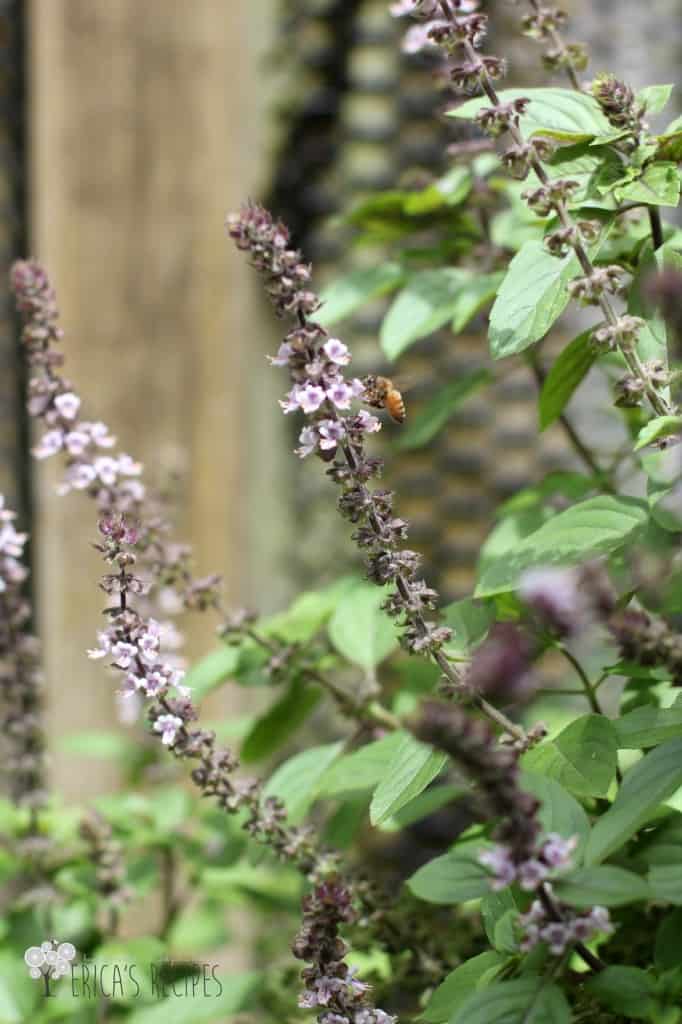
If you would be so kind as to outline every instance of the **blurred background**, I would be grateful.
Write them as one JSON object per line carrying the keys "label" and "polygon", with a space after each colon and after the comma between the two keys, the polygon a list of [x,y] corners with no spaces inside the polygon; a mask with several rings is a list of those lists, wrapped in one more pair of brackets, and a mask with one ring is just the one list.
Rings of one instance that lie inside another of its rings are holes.
{"label": "blurred background", "polygon": [[[103,419],[158,483],[177,477],[177,535],[194,544],[198,573],[221,572],[229,602],[271,612],[301,588],[343,573],[351,555],[345,529],[326,514],[331,499],[317,466],[298,465],[276,403],[283,382],[266,368],[265,354],[277,346],[277,327],[243,261],[235,256],[222,228],[225,214],[249,197],[263,199],[291,224],[296,241],[316,263],[320,285],[358,261],[345,228],[334,216],[374,189],[391,187],[414,169],[425,175],[441,173],[452,132],[436,115],[441,107],[426,56],[403,56],[398,45],[405,26],[392,20],[383,0],[0,0],[0,489],[31,533],[34,593],[45,658],[48,690],[47,727],[53,751],[52,782],[80,800],[107,789],[114,781],[106,762],[82,762],[61,748],[58,738],[87,729],[110,728],[115,715],[113,688],[85,656],[100,622],[92,505],[82,496],[55,497],[55,469],[30,459],[31,434],[23,412],[23,374],[6,275],[13,258],[30,255],[45,262],[56,286],[66,334],[67,371],[93,419]],[[402,457],[392,476],[405,497],[401,509],[415,521],[414,542],[427,554],[430,574],[448,600],[465,594],[496,501],[514,492],[540,470],[568,464],[562,436],[549,431],[539,450],[531,410],[535,384],[524,369],[509,371],[494,396],[470,400],[429,454]],[[677,80],[682,43],[682,0],[569,0],[569,37],[589,43],[593,70],[613,70],[635,86]],[[479,324],[453,346],[451,336],[422,342],[405,361],[418,405],[442,379],[484,360],[485,327]],[[521,9],[503,0],[490,0],[495,47],[511,55],[513,79],[544,83],[538,49],[513,28]],[[383,367],[376,336],[380,308],[348,325],[360,372]],[[195,617],[189,627],[189,654],[194,657],[213,646],[212,624]],[[221,704],[238,710],[244,697],[229,690]]]}

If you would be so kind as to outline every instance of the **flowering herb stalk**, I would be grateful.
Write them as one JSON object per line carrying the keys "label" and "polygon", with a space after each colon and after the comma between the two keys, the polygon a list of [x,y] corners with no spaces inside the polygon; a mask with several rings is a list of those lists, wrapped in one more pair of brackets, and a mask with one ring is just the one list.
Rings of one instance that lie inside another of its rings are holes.
{"label": "flowering herb stalk", "polygon": [[[429,617],[436,608],[438,595],[418,574],[420,558],[416,552],[401,546],[408,533],[408,523],[394,513],[394,494],[384,489],[370,490],[367,483],[381,474],[382,460],[365,453],[366,436],[381,429],[380,419],[365,409],[353,413],[352,400],[368,400],[369,381],[344,378],[343,369],[351,360],[350,351],[342,341],[332,337],[313,319],[321,303],[309,286],[310,270],[298,251],[290,248],[288,230],[261,207],[252,203],[228,218],[228,231],[239,249],[248,253],[253,266],[264,275],[266,289],[280,317],[291,316],[295,322],[271,363],[288,368],[293,386],[281,404],[285,415],[300,410],[307,418],[307,425],[301,430],[297,454],[303,458],[314,454],[328,465],[327,476],[343,490],[337,504],[341,515],[357,527],[352,537],[365,555],[367,578],[379,586],[392,586],[383,608],[402,626],[401,642],[407,651],[431,657],[454,687],[460,683],[459,674],[443,649],[451,636],[451,630]],[[525,732],[478,694],[473,693],[470,700],[516,740],[525,743]]]}
{"label": "flowering herb stalk", "polygon": [[[571,179],[550,179],[543,162],[552,154],[552,148],[545,138],[535,137],[526,142],[521,131],[520,119],[528,107],[528,99],[519,98],[503,104],[494,83],[506,73],[505,61],[495,56],[479,56],[479,51],[486,33],[487,18],[481,13],[463,15],[447,0],[438,0],[439,20],[432,25],[429,36],[441,49],[448,62],[450,78],[456,87],[472,93],[480,89],[491,103],[482,109],[475,119],[483,131],[495,138],[508,132],[513,142],[501,159],[513,176],[524,179],[532,169],[541,184],[523,194],[528,205],[541,218],[555,213],[560,225],[545,238],[547,249],[554,255],[561,257],[573,249],[583,273],[568,286],[571,295],[583,303],[598,306],[606,321],[592,333],[593,344],[602,352],[619,350],[631,374],[620,383],[623,395],[632,402],[645,396],[657,416],[673,415],[675,408],[665,392],[670,377],[664,365],[656,361],[644,364],[636,346],[644,321],[639,317],[617,313],[611,298],[622,290],[620,267],[594,267],[587,248],[600,236],[600,223],[592,220],[574,221],[568,205],[579,184]],[[594,93],[602,105],[614,103],[619,107],[610,117],[625,117],[624,108],[630,109],[627,96],[618,98],[610,84],[607,98],[598,86]],[[419,0],[415,0],[410,13],[423,18],[428,11]]]}

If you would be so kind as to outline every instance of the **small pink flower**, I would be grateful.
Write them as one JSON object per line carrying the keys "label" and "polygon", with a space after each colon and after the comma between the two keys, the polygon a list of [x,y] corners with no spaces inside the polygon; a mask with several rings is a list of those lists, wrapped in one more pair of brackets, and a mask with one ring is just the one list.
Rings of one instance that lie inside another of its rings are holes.
{"label": "small pink flower", "polygon": [[353,397],[358,398],[362,398],[365,394],[365,386],[363,382],[358,378],[353,378],[351,381],[350,386]]}
{"label": "small pink flower", "polygon": [[31,450],[35,458],[40,459],[48,458],[57,453],[61,450],[64,440],[64,435],[61,430],[57,429],[45,432],[40,439],[38,444]]}
{"label": "small pink flower", "polygon": [[116,437],[110,434],[107,426],[101,421],[90,423],[82,423],[81,428],[89,433],[92,440],[98,447],[108,448],[113,447],[116,442]]}
{"label": "small pink flower", "polygon": [[74,420],[80,408],[81,402],[80,398],[75,394],[71,392],[65,392],[55,398],[54,404],[59,413],[65,419],[70,420]]}
{"label": "small pink flower", "polygon": [[295,411],[299,408],[298,396],[298,390],[296,386],[290,390],[285,400],[279,400],[279,403],[284,413],[288,414]]}
{"label": "small pink flower", "polygon": [[173,746],[177,733],[183,727],[183,722],[181,718],[175,715],[165,714],[158,717],[154,723],[154,731],[162,734],[162,743],[167,746]]}
{"label": "small pink flower", "polygon": [[341,341],[335,338],[331,338],[324,344],[323,349],[329,360],[334,363],[341,366],[346,365],[350,362],[351,356],[348,347]]}
{"label": "small pink flower", "polygon": [[368,433],[378,432],[381,428],[381,422],[377,417],[371,414],[367,410],[363,409],[356,415],[359,422],[360,429]]}
{"label": "small pink flower", "polygon": [[101,482],[106,486],[114,486],[117,480],[119,467],[118,461],[110,456],[102,456],[95,459],[94,464],[94,469]]}
{"label": "small pink flower", "polygon": [[134,645],[120,641],[113,645],[111,652],[112,656],[119,667],[126,670],[132,663],[137,654],[137,649]]}
{"label": "small pink flower", "polygon": [[550,833],[541,851],[541,855],[546,863],[552,868],[564,868],[571,866],[571,856],[577,845],[577,837],[574,836],[566,840],[556,833]]}
{"label": "small pink flower", "polygon": [[352,387],[346,383],[343,379],[339,378],[338,380],[331,384],[326,393],[329,400],[339,409],[349,409],[351,400],[354,396]]}
{"label": "small pink flower", "polygon": [[325,399],[325,393],[323,389],[317,385],[308,384],[298,389],[296,395],[298,404],[305,414],[310,414],[316,411],[321,406]]}
{"label": "small pink flower", "polygon": [[94,467],[87,463],[80,463],[75,466],[73,466],[67,475],[67,490],[69,485],[78,490],[84,490],[91,486],[95,480],[97,475]]}
{"label": "small pink flower", "polygon": [[83,454],[90,442],[90,438],[87,432],[80,430],[75,430],[66,434],[64,441],[66,447],[69,453],[74,456],[79,456]]}
{"label": "small pink flower", "polygon": [[118,458],[118,469],[120,473],[126,476],[139,476],[142,472],[143,467],[141,463],[132,459],[130,455],[123,453]]}
{"label": "small pink flower", "polygon": [[303,428],[299,436],[299,442],[300,446],[294,451],[300,458],[304,458],[311,454],[317,449],[318,437],[316,430],[312,427],[308,426]]}
{"label": "small pink flower", "polygon": [[330,450],[335,448],[345,438],[345,429],[343,423],[337,420],[324,420],[318,424],[320,439],[320,447],[324,450]]}
{"label": "small pink flower", "polygon": [[288,365],[289,359],[293,353],[293,349],[290,343],[284,342],[280,345],[277,356],[266,356],[272,366],[284,366]]}

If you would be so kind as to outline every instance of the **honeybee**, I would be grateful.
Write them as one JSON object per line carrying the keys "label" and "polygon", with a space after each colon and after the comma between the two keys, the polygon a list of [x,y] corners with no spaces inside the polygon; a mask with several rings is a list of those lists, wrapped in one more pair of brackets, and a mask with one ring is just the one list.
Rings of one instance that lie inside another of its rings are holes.
{"label": "honeybee", "polygon": [[393,420],[401,425],[406,419],[406,408],[403,396],[392,380],[384,376],[368,375],[363,380],[365,390],[364,399],[370,406],[380,409],[385,408]]}

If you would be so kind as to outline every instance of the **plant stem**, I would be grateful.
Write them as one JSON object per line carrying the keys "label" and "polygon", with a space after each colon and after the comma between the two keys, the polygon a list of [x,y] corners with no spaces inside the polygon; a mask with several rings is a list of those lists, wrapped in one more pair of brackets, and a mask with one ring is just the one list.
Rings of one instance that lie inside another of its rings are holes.
{"label": "plant stem", "polygon": [[574,669],[579,677],[583,687],[584,694],[593,711],[598,714],[602,715],[604,714],[594,688],[587,674],[578,660],[566,646],[559,641],[556,645],[556,649],[560,651],[564,657],[571,665]]}
{"label": "plant stem", "polygon": [[[537,891],[537,894],[547,913],[555,922],[562,922],[562,916],[549,891],[545,885],[541,884]],[[588,966],[595,972],[599,972],[605,969],[606,965],[599,957],[594,954],[581,942],[577,942],[574,948]]]}
{"label": "plant stem", "polygon": [[[548,35],[556,49],[565,59],[564,67],[572,88],[576,91],[582,92],[582,88],[575,69],[572,62],[568,56],[567,48],[562,36],[554,27],[548,28]],[[541,14],[541,6],[538,0],[529,0],[530,5],[537,14]]]}
{"label": "plant stem", "polygon": [[659,206],[647,206],[651,229],[654,251],[662,247],[664,242],[663,230]]}
{"label": "plant stem", "polygon": [[[671,415],[675,410],[653,385],[635,350],[621,344],[620,350],[632,374],[642,382],[646,396],[657,415]],[[479,66],[479,83],[493,106],[498,108],[500,100],[492,79],[485,67],[480,65],[478,53],[472,44],[468,39],[464,39],[461,43],[467,58],[473,66]],[[572,244],[577,258],[586,277],[593,275],[594,267],[579,235]],[[598,303],[608,324],[613,328],[618,322],[618,317],[609,298],[603,292],[598,299]],[[566,203],[563,199],[557,199],[554,203],[555,211],[563,228],[573,228],[574,225]],[[539,157],[535,154],[530,154],[529,162],[541,184],[545,187],[550,186],[550,179]],[[517,123],[511,121],[508,129],[515,146],[525,147],[525,141]],[[450,7],[449,0],[440,0],[441,9],[449,20],[456,20],[456,16]]]}
{"label": "plant stem", "polygon": [[[616,493],[606,471],[600,467],[593,453],[585,444],[579,436],[569,418],[562,413],[559,420],[573,448],[592,473],[600,480],[603,487],[608,493]],[[542,390],[546,378],[546,374],[541,364],[537,351],[531,350],[528,354],[528,361],[537,382],[539,390]]]}

